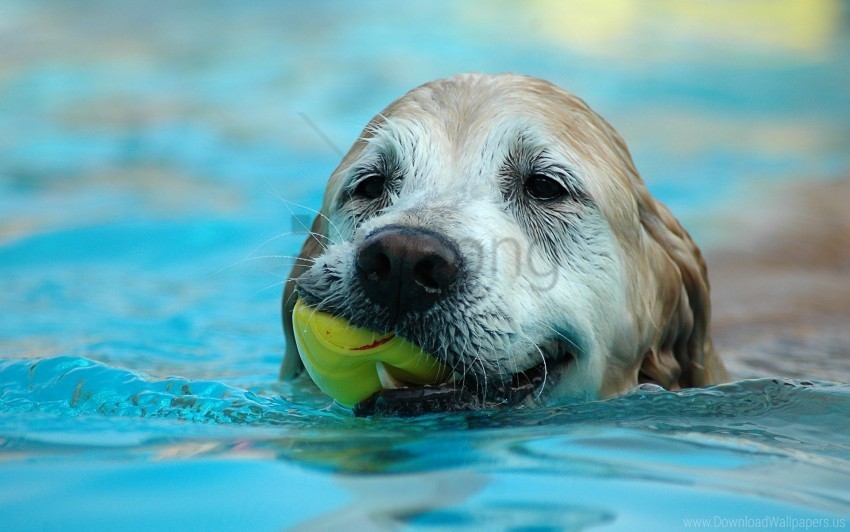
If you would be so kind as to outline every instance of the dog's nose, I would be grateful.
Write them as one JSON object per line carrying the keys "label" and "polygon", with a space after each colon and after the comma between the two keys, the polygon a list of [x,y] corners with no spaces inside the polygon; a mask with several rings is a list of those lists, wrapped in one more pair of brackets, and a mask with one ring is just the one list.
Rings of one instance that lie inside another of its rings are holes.
{"label": "dog's nose", "polygon": [[443,237],[426,229],[398,226],[389,226],[367,236],[357,255],[357,272],[366,296],[374,302],[387,308],[393,320],[411,311],[422,311],[428,309],[448,292],[450,286],[456,281],[460,267],[460,257],[453,244]]}

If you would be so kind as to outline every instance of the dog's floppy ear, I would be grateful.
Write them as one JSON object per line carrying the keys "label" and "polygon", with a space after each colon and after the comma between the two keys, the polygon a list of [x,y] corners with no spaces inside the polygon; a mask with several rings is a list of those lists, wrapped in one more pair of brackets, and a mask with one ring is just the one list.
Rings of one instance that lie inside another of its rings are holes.
{"label": "dog's floppy ear", "polygon": [[310,233],[305,241],[286,282],[281,304],[282,310],[282,318],[285,340],[285,352],[279,374],[279,379],[291,379],[299,375],[303,370],[303,365],[297,350],[293,329],[292,314],[297,296],[295,292],[296,285],[295,280],[303,274],[312,264],[314,259],[323,252],[326,235],[324,221],[325,217],[319,212],[312,223]]}
{"label": "dog's floppy ear", "polygon": [[601,124],[615,152],[625,164],[625,173],[637,206],[640,226],[637,246],[634,250],[640,257],[631,257],[630,262],[637,269],[633,282],[635,307],[633,311],[641,323],[638,358],[638,381],[655,383],[669,390],[710,385],[728,380],[728,375],[714,348],[710,335],[711,304],[706,264],[699,249],[685,229],[667,208],[653,198],[638,174],[624,141],[604,119],[594,115]]}
{"label": "dog's floppy ear", "polygon": [[710,311],[709,284],[706,265],[700,251],[690,236],[665,206],[653,199],[642,186],[638,200],[642,228],[648,237],[647,244],[653,266],[655,292],[652,313],[656,327],[639,370],[639,381],[656,383],[668,389],[704,386],[717,383],[728,378],[722,363],[714,350],[710,335]]}

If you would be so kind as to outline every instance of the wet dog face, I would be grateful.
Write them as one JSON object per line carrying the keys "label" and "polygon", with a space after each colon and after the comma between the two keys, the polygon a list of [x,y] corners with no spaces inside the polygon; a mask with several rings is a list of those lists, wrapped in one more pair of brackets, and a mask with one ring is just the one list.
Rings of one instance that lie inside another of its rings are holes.
{"label": "wet dog face", "polygon": [[[430,83],[409,92],[372,120],[329,180],[324,202],[284,296],[284,325],[295,293],[311,306],[342,317],[356,325],[382,332],[394,331],[455,370],[454,382],[443,387],[454,399],[439,395],[439,407],[480,407],[564,398],[590,399],[620,393],[643,381],[672,387],[708,384],[723,375],[708,336],[708,288],[700,252],[669,212],[649,196],[624,145],[612,128],[576,97],[542,80],[512,75],[489,76],[469,74]],[[393,394],[421,404],[431,400],[425,394],[385,391],[384,404],[392,403]],[[297,374],[299,364],[293,346],[285,357],[282,376]]]}

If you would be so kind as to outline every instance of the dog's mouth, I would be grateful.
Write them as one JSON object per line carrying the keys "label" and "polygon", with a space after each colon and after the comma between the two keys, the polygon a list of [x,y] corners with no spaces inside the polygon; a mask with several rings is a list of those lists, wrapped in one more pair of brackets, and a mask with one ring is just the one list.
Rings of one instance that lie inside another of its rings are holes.
{"label": "dog's mouth", "polygon": [[385,373],[380,376],[384,388],[354,406],[355,416],[391,416],[408,417],[437,412],[469,410],[489,410],[522,405],[539,401],[563,376],[576,360],[572,344],[562,338],[550,340],[536,347],[534,353],[542,359],[539,364],[519,372],[502,376],[476,375],[470,372],[456,371],[450,381],[436,385],[423,385],[404,382]]}

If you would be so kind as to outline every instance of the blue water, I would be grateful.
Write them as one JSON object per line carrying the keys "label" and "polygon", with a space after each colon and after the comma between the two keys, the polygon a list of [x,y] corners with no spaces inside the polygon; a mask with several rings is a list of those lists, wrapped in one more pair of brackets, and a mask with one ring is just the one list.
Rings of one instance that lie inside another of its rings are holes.
{"label": "blue water", "polygon": [[[686,519],[786,518],[839,520],[847,514],[850,438],[843,429],[850,406],[850,385],[772,379],[750,380],[708,389],[675,393],[646,391],[602,402],[519,411],[434,415],[415,420],[353,418],[340,408],[319,409],[322,399],[300,385],[249,390],[215,382],[174,377],[158,380],[77,357],[57,357],[40,361],[9,361],[0,366],[4,466],[0,473],[5,487],[0,498],[5,524],[16,529],[74,524],[82,528],[139,528],[276,528],[294,525],[350,526],[353,520],[365,526],[410,525],[425,527],[532,527],[557,528],[602,524],[631,529],[647,526],[682,528]],[[313,408],[295,402],[304,393]]]}
{"label": "blue water", "polygon": [[443,2],[398,7],[395,3],[236,3],[3,2],[0,11],[0,530],[184,529],[381,528],[623,529],[746,528],[844,528],[850,513],[850,386],[793,375],[770,375],[703,390],[674,393],[643,391],[612,400],[528,410],[433,415],[420,419],[355,419],[305,382],[276,382],[282,350],[277,298],[304,235],[297,222],[319,205],[325,180],[366,121],[396,96],[424,81],[461,71],[515,71],[541,76],[581,94],[622,132],[652,192],[670,206],[702,245],[718,246],[736,236],[711,218],[729,204],[753,202],[752,191],[844,177],[850,168],[850,34],[847,11],[840,2],[811,2],[800,12],[793,2],[778,0],[748,9],[725,3],[723,10],[658,4],[529,2],[520,6]]}

